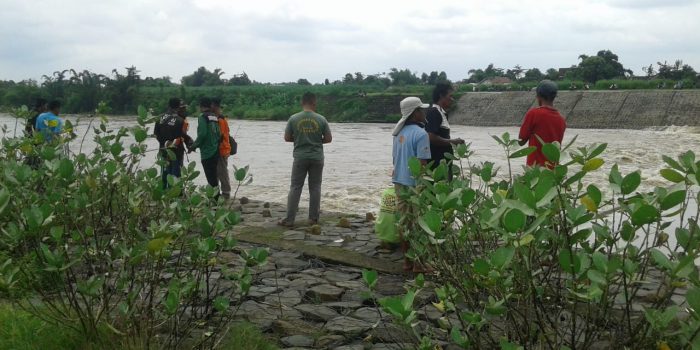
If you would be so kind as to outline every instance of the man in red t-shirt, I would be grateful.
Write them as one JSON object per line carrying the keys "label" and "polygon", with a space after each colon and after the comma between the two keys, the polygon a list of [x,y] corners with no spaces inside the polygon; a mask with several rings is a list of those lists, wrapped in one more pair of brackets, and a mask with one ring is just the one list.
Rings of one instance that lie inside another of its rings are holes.
{"label": "man in red t-shirt", "polygon": [[527,157],[527,165],[532,166],[537,165],[552,168],[554,164],[550,163],[546,158],[542,152],[542,145],[537,137],[540,137],[544,143],[551,143],[557,140],[561,145],[566,127],[565,119],[561,115],[552,105],[557,94],[557,85],[553,82],[549,80],[544,80],[537,85],[536,93],[536,97],[539,107],[529,110],[526,114],[519,133],[519,144],[522,145],[529,141],[529,146],[534,146],[538,149]]}

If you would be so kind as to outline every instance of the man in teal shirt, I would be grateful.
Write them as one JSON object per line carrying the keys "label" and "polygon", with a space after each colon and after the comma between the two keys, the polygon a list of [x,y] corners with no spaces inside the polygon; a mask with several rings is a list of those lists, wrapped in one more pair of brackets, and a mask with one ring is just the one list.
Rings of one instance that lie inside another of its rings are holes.
{"label": "man in teal shirt", "polygon": [[54,100],[48,104],[48,111],[39,115],[36,120],[35,129],[43,135],[46,142],[51,142],[55,136],[59,136],[63,129],[63,125],[64,123],[62,119],[58,117],[61,107],[61,102]]}
{"label": "man in teal shirt", "polygon": [[307,92],[302,96],[302,105],[303,111],[289,117],[284,136],[285,141],[294,143],[293,155],[294,159],[291,177],[291,182],[287,205],[287,217],[279,222],[280,225],[290,227],[294,225],[296,215],[301,194],[305,180],[308,174],[309,191],[310,195],[309,212],[309,224],[318,224],[320,213],[320,204],[322,175],[324,163],[323,144],[332,142],[332,135],[327,120],[321,115],[316,113],[316,97],[313,93]]}
{"label": "man in teal shirt", "polygon": [[219,144],[221,137],[218,121],[218,117],[211,111],[211,100],[205,97],[200,100],[200,108],[201,114],[198,119],[197,138],[190,149],[193,150],[200,148],[201,163],[208,183],[209,185],[218,189],[218,184],[217,169],[219,154]]}

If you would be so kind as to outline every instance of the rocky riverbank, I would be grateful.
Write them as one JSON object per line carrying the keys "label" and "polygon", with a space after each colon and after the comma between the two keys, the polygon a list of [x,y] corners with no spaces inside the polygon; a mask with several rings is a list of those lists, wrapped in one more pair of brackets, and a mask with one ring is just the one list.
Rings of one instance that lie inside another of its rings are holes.
{"label": "rocky riverbank", "polygon": [[[285,208],[278,204],[253,201],[243,198],[241,204],[235,204],[242,212],[243,221],[234,231],[242,249],[263,245],[269,247],[270,255],[267,264],[257,269],[251,291],[236,313],[237,319],[252,322],[284,349],[413,349],[416,339],[414,334],[432,334],[446,349],[450,349],[448,330],[450,324],[457,321],[454,315],[445,315],[432,304],[437,301],[432,287],[434,283],[429,281],[415,299],[414,306],[418,313],[418,320],[413,331],[394,324],[391,317],[379,309],[377,301],[383,297],[403,295],[414,276],[403,274],[401,267],[402,256],[399,252],[382,249],[373,231],[373,218],[370,213],[364,216],[336,213],[323,213],[321,222],[315,226],[300,225],[290,230],[276,225],[277,220],[285,215]],[[656,302],[665,289],[666,281],[654,277],[652,281],[638,281],[640,292],[633,311],[641,316],[644,308]],[[364,268],[380,271],[375,293],[370,295],[361,275]],[[673,292],[672,303],[683,306],[685,289],[680,287]],[[600,349],[606,348],[607,340],[601,339],[595,346]],[[689,316],[683,310],[677,317],[682,319]],[[298,218],[306,218],[306,212],[300,212]],[[562,322],[568,322],[566,315],[561,314]],[[661,276],[652,272],[650,276]]]}

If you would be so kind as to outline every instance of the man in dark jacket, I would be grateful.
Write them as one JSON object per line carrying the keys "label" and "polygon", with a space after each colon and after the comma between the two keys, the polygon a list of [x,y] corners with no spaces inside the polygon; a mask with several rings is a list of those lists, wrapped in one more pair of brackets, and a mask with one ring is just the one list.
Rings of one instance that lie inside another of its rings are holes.
{"label": "man in dark jacket", "polygon": [[187,135],[188,128],[188,124],[186,120],[186,106],[182,100],[178,98],[170,98],[167,111],[155,125],[154,132],[159,143],[160,155],[167,163],[161,169],[164,188],[168,188],[167,176],[171,175],[179,178],[181,174],[181,168],[183,164],[185,147],[189,149],[192,145],[193,141],[191,137]]}
{"label": "man in dark jacket", "polygon": [[425,129],[427,131],[430,141],[432,169],[438,166],[443,159],[446,160],[448,168],[448,179],[451,180],[453,175],[452,168],[452,162],[443,155],[447,153],[453,154],[453,145],[464,144],[464,140],[460,138],[452,139],[450,135],[450,128],[447,111],[453,102],[453,88],[450,84],[444,83],[437,83],[432,94],[432,107],[428,109],[426,116],[427,123]]}

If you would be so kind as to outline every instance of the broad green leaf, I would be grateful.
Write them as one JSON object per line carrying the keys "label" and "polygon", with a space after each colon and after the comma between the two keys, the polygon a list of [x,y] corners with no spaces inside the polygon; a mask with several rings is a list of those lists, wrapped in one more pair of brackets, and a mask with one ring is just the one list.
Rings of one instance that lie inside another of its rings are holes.
{"label": "broad green leaf", "polygon": [[580,258],[576,255],[572,256],[569,250],[564,248],[559,251],[559,262],[562,270],[568,273],[574,274],[578,274],[581,268],[581,262]]}
{"label": "broad green leaf", "polygon": [[597,251],[592,254],[592,258],[593,264],[597,270],[607,273],[608,271],[608,261],[607,256],[606,256],[602,253],[598,251]]}
{"label": "broad green leaf", "polygon": [[616,163],[611,169],[610,173],[608,178],[610,183],[613,184],[617,185],[618,187],[622,185],[622,181],[623,179],[618,169],[618,165]]}
{"label": "broad green leaf", "polygon": [[686,171],[677,161],[670,157],[665,155],[662,155],[662,159],[670,166],[674,169],[681,172],[685,172]]}
{"label": "broad green leaf", "polygon": [[136,142],[140,143],[144,141],[147,137],[147,133],[145,129],[140,127],[134,129],[134,135]]}
{"label": "broad green leaf", "polygon": [[123,146],[118,142],[113,143],[110,148],[110,152],[114,157],[118,157],[121,153],[123,150]]}
{"label": "broad green leaf", "polygon": [[654,261],[658,266],[668,270],[672,269],[673,265],[669,259],[664,253],[659,250],[655,248],[654,248],[652,249],[651,250],[651,254],[652,258]]}
{"label": "broad green leaf", "polygon": [[656,221],[660,218],[660,214],[658,210],[654,207],[648,204],[644,204],[633,212],[631,216],[631,221],[633,225],[637,226],[641,226],[647,224],[652,223]]}
{"label": "broad green leaf", "polygon": [[679,183],[685,180],[685,177],[681,174],[674,170],[672,169],[666,168],[660,170],[660,175],[667,180],[672,182],[675,183]]}
{"label": "broad green leaf", "polygon": [[147,110],[143,105],[139,105],[137,109],[137,112],[138,116],[142,118],[146,118],[147,116]]}
{"label": "broad green leaf", "polygon": [[213,300],[213,305],[216,310],[220,312],[222,312],[228,309],[230,304],[230,300],[227,298],[222,296],[218,296]]}
{"label": "broad green leaf", "polygon": [[623,178],[621,185],[621,193],[625,195],[629,194],[633,192],[637,189],[641,182],[641,176],[639,171],[636,171],[629,174]]}
{"label": "broad green leaf", "polygon": [[584,205],[589,212],[597,212],[598,208],[598,207],[594,200],[588,195],[584,195],[580,200],[581,204]]}
{"label": "broad green leaf", "polygon": [[523,229],[526,222],[526,218],[525,214],[521,211],[517,209],[511,209],[504,215],[503,222],[505,229],[509,232],[517,232]]}
{"label": "broad green leaf", "polygon": [[531,234],[526,234],[517,242],[518,244],[518,246],[525,246],[532,242],[533,241],[535,237]]}
{"label": "broad green leaf", "polygon": [[420,160],[419,160],[415,157],[411,157],[408,161],[409,170],[410,170],[412,176],[417,178],[420,175],[422,167]]}
{"label": "broad green leaf", "polygon": [[592,150],[590,154],[587,156],[590,158],[594,158],[599,155],[603,153],[607,147],[608,144],[606,143],[602,143]]}
{"label": "broad green leaf", "polygon": [[676,191],[669,194],[662,200],[660,206],[661,210],[666,210],[674,207],[680,204],[685,200],[686,196],[686,190],[679,190],[681,191]]}
{"label": "broad green leaf", "polygon": [[547,159],[548,160],[553,163],[558,163],[560,159],[560,152],[559,145],[556,143],[545,143],[542,147],[542,152]]}
{"label": "broad green leaf", "polygon": [[534,194],[528,187],[521,183],[514,183],[514,190],[517,196],[520,200],[531,208],[535,209],[536,203],[536,199]]}
{"label": "broad green leaf", "polygon": [[2,215],[8,207],[8,205],[10,202],[10,193],[7,189],[3,188],[0,188],[0,215]]}
{"label": "broad green leaf", "polygon": [[462,190],[461,198],[461,202],[462,206],[466,207],[470,205],[474,202],[474,200],[476,197],[476,193],[477,192],[470,188],[463,191]]}
{"label": "broad green leaf", "polygon": [[514,255],[515,251],[514,247],[500,247],[490,256],[490,261],[493,266],[500,269],[508,265],[511,261]]}
{"label": "broad green leaf", "polygon": [[696,313],[700,313],[700,288],[696,287],[695,287],[688,290],[686,296],[686,300],[688,304],[691,308],[695,310]]}
{"label": "broad green leaf", "polygon": [[597,207],[598,206],[599,206],[602,200],[602,194],[600,190],[597,186],[591,184],[591,185],[587,186],[587,188],[586,192],[588,196],[589,197],[593,200]]}
{"label": "broad green leaf", "polygon": [[535,197],[539,202],[554,186],[554,182],[553,174],[548,170],[540,173],[539,178],[538,176],[538,181],[534,189]]}
{"label": "broad green leaf", "polygon": [[509,158],[513,159],[522,157],[527,156],[534,152],[537,148],[535,146],[531,146],[529,147],[523,148],[514,152],[510,154]]}
{"label": "broad green leaf", "polygon": [[595,158],[588,160],[584,165],[581,171],[588,172],[593,171],[598,169],[604,164],[604,160],[600,158]]}
{"label": "broad green leaf", "polygon": [[419,224],[423,230],[432,236],[440,232],[442,223],[441,221],[442,217],[438,212],[431,210],[422,216],[419,220]]}
{"label": "broad green leaf", "polygon": [[473,264],[474,270],[476,272],[481,275],[486,276],[491,270],[491,265],[485,260],[481,258],[475,260]]}
{"label": "broad green leaf", "polygon": [[364,281],[367,285],[370,290],[373,289],[376,284],[378,275],[376,271],[364,269],[362,272],[363,279]]}
{"label": "broad green leaf", "polygon": [[593,269],[589,269],[587,273],[587,277],[588,277],[590,281],[596,283],[600,285],[606,285],[607,281],[605,275],[600,272],[600,271]]}

